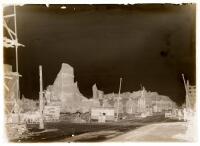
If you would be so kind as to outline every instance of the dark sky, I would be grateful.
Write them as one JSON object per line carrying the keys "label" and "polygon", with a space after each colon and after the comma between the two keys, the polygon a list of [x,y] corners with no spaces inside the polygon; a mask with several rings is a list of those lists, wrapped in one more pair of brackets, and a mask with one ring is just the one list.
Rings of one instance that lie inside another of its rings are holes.
{"label": "dark sky", "polygon": [[[118,92],[119,78],[123,76],[122,92],[140,90],[140,84],[145,86],[147,90],[156,91],[160,94],[170,96],[175,102],[183,103],[185,95],[181,74],[184,73],[191,83],[195,85],[195,5],[171,5],[167,4],[161,5],[143,4],[141,5],[66,5],[68,9],[60,9],[60,5],[52,5],[48,8],[44,5],[28,5],[17,7],[17,24],[19,41],[27,47],[19,47],[19,71],[22,76],[20,83],[21,93],[28,98],[38,98],[39,92],[39,84],[38,65],[41,64],[43,68],[44,89],[47,85],[52,84],[63,62],[67,63],[74,67],[75,74],[75,78],[82,94],[88,97],[92,97],[92,86],[95,82],[98,88],[102,90],[106,93],[114,92]],[[15,58],[14,49],[4,49],[4,62],[12,64],[15,70]]]}

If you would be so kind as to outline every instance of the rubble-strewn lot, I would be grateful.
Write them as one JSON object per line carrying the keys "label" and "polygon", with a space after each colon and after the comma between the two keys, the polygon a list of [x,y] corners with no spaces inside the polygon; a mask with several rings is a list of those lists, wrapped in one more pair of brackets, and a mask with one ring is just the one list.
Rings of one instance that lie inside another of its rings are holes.
{"label": "rubble-strewn lot", "polygon": [[[114,131],[115,133],[126,132],[126,131],[135,129],[137,127],[141,126],[141,124],[126,125],[122,125],[110,123],[101,124],[95,123],[90,123],[92,124],[86,123],[73,123],[60,122],[56,123],[47,123],[45,124],[46,130],[42,131],[39,130],[35,128],[38,125],[28,125],[32,128],[30,129],[29,130],[30,134],[29,135],[27,138],[19,139],[12,140],[12,142],[52,142],[63,141],[65,138],[67,143],[68,140],[69,141],[71,141],[70,138],[85,133],[93,132],[108,131]],[[76,138],[75,141],[77,140]],[[80,140],[82,139],[77,139]]]}
{"label": "rubble-strewn lot", "polygon": [[29,134],[25,137],[20,139],[10,140],[13,142],[81,142],[95,142],[102,141],[106,140],[135,129],[142,126],[146,125],[150,123],[165,122],[172,122],[172,120],[166,119],[162,116],[156,116],[154,117],[148,117],[141,120],[137,119],[133,120],[125,120],[118,122],[110,122],[102,124],[96,123],[71,123],[63,121],[62,122],[50,123],[45,123],[45,130],[42,131],[37,129],[39,125],[28,125],[29,130]]}

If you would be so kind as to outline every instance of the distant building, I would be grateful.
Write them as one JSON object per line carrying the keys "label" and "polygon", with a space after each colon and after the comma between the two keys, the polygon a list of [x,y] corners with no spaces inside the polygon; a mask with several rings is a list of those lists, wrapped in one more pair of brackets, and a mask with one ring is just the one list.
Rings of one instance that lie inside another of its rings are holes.
{"label": "distant building", "polygon": [[100,108],[92,108],[91,111],[91,120],[98,120],[98,122],[99,122],[114,121],[115,119],[115,115],[114,108],[98,107]]}
{"label": "distant building", "polygon": [[[161,95],[155,92],[147,92],[143,87],[143,90],[137,91],[130,93],[121,93],[120,98],[118,94],[106,94],[105,97],[106,103],[111,103],[108,105],[112,105],[114,104],[115,113],[116,113],[118,108],[119,112],[120,113],[135,114],[139,114],[146,113],[147,115],[151,115],[154,113],[159,113],[174,109],[175,107],[176,109],[176,103],[172,101],[169,97]],[[117,100],[119,97],[119,104],[118,106]]]}

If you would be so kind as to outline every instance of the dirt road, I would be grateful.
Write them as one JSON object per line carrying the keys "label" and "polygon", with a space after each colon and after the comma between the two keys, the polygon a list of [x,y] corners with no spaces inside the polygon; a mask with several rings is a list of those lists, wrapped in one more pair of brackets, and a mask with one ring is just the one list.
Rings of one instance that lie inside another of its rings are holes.
{"label": "dirt road", "polygon": [[156,141],[159,142],[183,142],[187,141],[186,139],[182,139],[177,135],[184,134],[186,131],[186,123],[184,122],[174,122],[172,123],[162,123],[152,124],[144,126],[132,131],[126,133],[111,139],[107,140],[107,142],[143,142],[141,141],[150,142]]}

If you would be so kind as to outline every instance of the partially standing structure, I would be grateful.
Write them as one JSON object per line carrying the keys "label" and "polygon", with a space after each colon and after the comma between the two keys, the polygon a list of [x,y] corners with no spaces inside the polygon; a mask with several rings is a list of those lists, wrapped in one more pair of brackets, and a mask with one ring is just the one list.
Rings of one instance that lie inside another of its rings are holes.
{"label": "partially standing structure", "polygon": [[51,105],[60,106],[60,111],[63,113],[71,113],[80,112],[82,109],[82,101],[87,99],[80,93],[80,92],[78,88],[77,83],[74,82],[74,71],[72,67],[69,64],[63,63],[61,67],[60,72],[58,73],[56,78],[53,84],[47,87],[47,91],[46,95],[47,101],[47,105]]}
{"label": "partially standing structure", "polygon": [[[15,96],[16,100],[19,100],[19,77],[18,62],[18,48],[19,46],[23,46],[24,48],[24,45],[23,45],[18,42],[17,25],[16,8],[15,4],[14,6],[4,6],[4,11],[5,15],[3,17],[4,34],[3,39],[3,47],[8,48],[15,48],[15,58],[16,64],[15,66],[16,70],[14,74],[12,72],[12,77],[15,73],[16,84],[15,89],[16,87],[16,92]],[[8,23],[8,21],[9,21],[13,24],[9,26]],[[11,11],[7,11],[10,13],[6,13],[5,10],[8,9]],[[4,78],[7,79],[9,75],[5,75]]]}
{"label": "partially standing structure", "polygon": [[[13,70],[11,66],[5,65],[4,68],[4,79],[5,95],[4,93],[5,98],[6,116],[8,121],[5,122],[10,123],[19,123],[19,113],[21,112],[20,108],[19,85],[19,78],[21,75],[19,74],[18,65],[18,47],[21,46],[25,46],[18,42],[17,27],[16,7],[15,5],[13,6],[4,6],[3,26],[4,26],[3,46],[5,48],[10,48],[10,49],[14,48],[15,50],[15,60],[16,58],[15,72],[13,72]],[[14,118],[14,116],[10,116],[14,114],[14,113],[17,114],[17,118]],[[9,26],[8,23],[8,22],[10,22]],[[6,10],[9,9],[8,11]]]}

